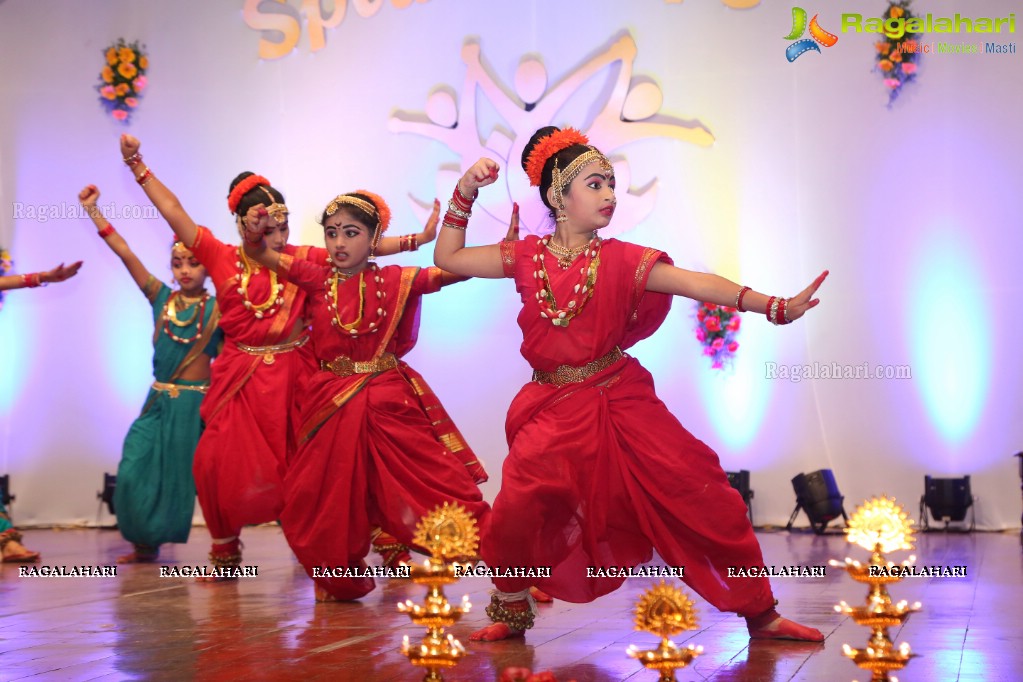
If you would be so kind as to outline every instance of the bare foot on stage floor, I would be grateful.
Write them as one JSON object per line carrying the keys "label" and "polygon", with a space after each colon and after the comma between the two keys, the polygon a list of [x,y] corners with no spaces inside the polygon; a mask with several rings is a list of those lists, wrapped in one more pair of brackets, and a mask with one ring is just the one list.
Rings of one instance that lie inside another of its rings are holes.
{"label": "bare foot on stage floor", "polygon": [[315,584],[314,595],[315,593],[315,601],[319,603],[335,602],[339,601],[337,598],[328,592],[318,584]]}
{"label": "bare foot on stage floor", "polygon": [[159,557],[159,550],[141,549],[137,546],[131,553],[117,557],[116,564],[144,563],[152,563],[157,561]]}
{"label": "bare foot on stage floor", "polygon": [[504,623],[494,623],[473,633],[469,637],[470,641],[497,641],[524,636],[524,630],[514,630]]}
{"label": "bare foot on stage floor", "polygon": [[824,635],[817,629],[801,625],[779,615],[776,611],[772,609],[766,613],[754,618],[747,618],[747,625],[749,633],[751,639],[767,639],[790,640],[812,642],[824,642]]}
{"label": "bare foot on stage floor", "polygon": [[2,563],[34,563],[40,561],[40,553],[29,550],[22,545],[17,541],[12,539],[3,545],[2,556]]}

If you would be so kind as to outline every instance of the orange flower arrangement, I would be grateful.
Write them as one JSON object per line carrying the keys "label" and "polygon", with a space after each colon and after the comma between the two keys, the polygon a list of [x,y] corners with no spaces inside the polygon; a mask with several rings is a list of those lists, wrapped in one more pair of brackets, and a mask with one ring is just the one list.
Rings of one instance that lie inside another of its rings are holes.
{"label": "orange flower arrangement", "polygon": [[96,86],[101,102],[112,117],[123,122],[128,122],[132,111],[137,107],[142,91],[147,85],[146,71],[148,67],[148,59],[137,41],[129,43],[121,38],[104,50],[105,63],[99,75],[100,83]]}
{"label": "orange flower arrangement", "polygon": [[271,186],[270,181],[263,176],[254,174],[246,177],[238,183],[230,193],[228,199],[228,208],[232,214],[236,212],[238,205],[243,197],[251,190],[260,185]]}
{"label": "orange flower arrangement", "polygon": [[567,127],[543,138],[535,145],[527,160],[525,170],[532,186],[540,186],[543,168],[547,160],[553,155],[575,144],[589,145],[589,138],[577,129]]}
{"label": "orange flower arrangement", "polygon": [[391,217],[391,211],[388,205],[382,197],[372,192],[363,189],[359,189],[354,193],[363,195],[369,198],[374,205],[377,211],[379,219],[379,230],[378,235],[382,235],[387,229],[390,223]]}
{"label": "orange flower arrangement", "polygon": [[[876,43],[875,67],[882,75],[884,84],[888,90],[888,106],[891,107],[905,84],[915,79],[920,51],[918,41],[906,34],[898,38],[885,33],[882,40]],[[905,23],[914,17],[909,7],[911,0],[892,1],[883,16],[884,21],[895,19]]]}

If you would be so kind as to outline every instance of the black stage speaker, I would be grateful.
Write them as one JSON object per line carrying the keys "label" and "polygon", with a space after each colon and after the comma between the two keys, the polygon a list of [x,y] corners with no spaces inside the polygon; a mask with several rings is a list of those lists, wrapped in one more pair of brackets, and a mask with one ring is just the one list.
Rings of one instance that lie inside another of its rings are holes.
{"label": "black stage speaker", "polygon": [[100,505],[106,504],[111,515],[116,514],[114,504],[114,495],[117,477],[108,473],[104,473],[103,484],[102,490],[97,493],[97,497],[100,501]]}
{"label": "black stage speaker", "polygon": [[847,518],[843,504],[844,498],[840,493],[832,471],[827,468],[806,474],[799,474],[792,479],[793,488],[796,495],[796,506],[787,526],[790,530],[800,509],[806,513],[815,533],[822,534],[829,522],[841,515],[847,522]]}
{"label": "black stage speaker", "polygon": [[737,472],[726,472],[727,477],[731,486],[740,493],[747,507],[751,524],[753,524],[753,518],[751,501],[754,496],[754,491],[750,489],[750,472],[747,470],[741,470]]}
{"label": "black stage speaker", "polygon": [[[921,526],[925,529],[929,528],[928,518],[922,509],[926,506],[935,521],[944,522],[946,530],[950,522],[964,522],[968,510],[972,510],[974,498],[971,492],[970,476],[959,478],[936,478],[926,475],[924,495],[921,499]],[[971,522],[969,530],[974,529],[975,521],[971,513]]]}
{"label": "black stage speaker", "polygon": [[6,508],[16,497],[10,494],[10,485],[9,474],[6,474],[0,477],[0,502]]}

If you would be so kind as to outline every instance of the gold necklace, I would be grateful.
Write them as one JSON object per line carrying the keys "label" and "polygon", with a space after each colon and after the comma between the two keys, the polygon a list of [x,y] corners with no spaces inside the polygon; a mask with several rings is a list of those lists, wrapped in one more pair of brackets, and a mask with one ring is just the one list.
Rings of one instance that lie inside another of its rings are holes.
{"label": "gold necklace", "polygon": [[186,327],[192,324],[195,320],[199,312],[199,306],[193,307],[191,316],[184,320],[180,319],[178,316],[179,311],[183,311],[197,303],[205,300],[206,294],[190,300],[179,292],[174,292],[169,298],[165,307],[164,317],[166,321],[178,327]]}
{"label": "gold necklace", "polygon": [[[205,309],[210,296],[204,291],[202,296],[195,300],[199,304],[194,306],[192,314],[187,320],[178,320],[176,303],[178,298],[185,298],[175,291],[169,298],[165,306],[163,315],[164,323],[164,333],[173,341],[183,344],[187,344],[201,338],[204,329]],[[195,335],[188,337],[179,337],[171,330],[171,325],[182,328],[190,325],[198,319]]]}
{"label": "gold necklace", "polygon": [[546,243],[546,247],[549,252],[557,258],[558,264],[562,269],[567,269],[575,259],[587,249],[591,245],[587,243],[572,249],[556,244],[551,240]]}
{"label": "gold necklace", "polygon": [[252,311],[257,319],[274,315],[278,309],[272,306],[283,306],[284,300],[280,295],[284,288],[278,281],[276,272],[270,268],[269,274],[270,282],[270,293],[266,301],[257,305],[248,298],[248,288],[251,277],[256,271],[256,267],[251,263],[244,252],[244,248],[240,246],[238,250],[241,259],[235,264],[240,270],[235,279],[240,285],[237,289],[237,293],[242,296],[244,306]]}
{"label": "gold necklace", "polygon": [[580,280],[573,288],[573,294],[565,307],[558,307],[552,289],[543,258],[543,249],[548,246],[552,235],[548,235],[538,240],[536,261],[537,267],[534,274],[538,288],[536,298],[540,308],[540,316],[551,321],[554,326],[568,327],[571,320],[578,315],[593,294],[600,262],[599,254],[602,242],[599,236],[595,236],[587,245],[586,259],[580,269]]}
{"label": "gold necklace", "polygon": [[[376,333],[380,327],[379,323],[387,314],[383,308],[386,292],[382,289],[378,289],[377,296],[380,300],[379,306],[376,310],[377,321],[371,321],[366,329],[360,333],[359,329],[364,317],[366,293],[365,268],[359,272],[358,292],[359,300],[358,314],[353,322],[348,323],[341,321],[338,299],[339,284],[347,281],[351,277],[334,266],[332,275],[325,283],[327,290],[324,295],[328,312],[332,314],[331,324],[336,327],[347,332],[351,336],[358,336],[364,333]],[[383,283],[383,279],[374,264],[369,266],[374,276],[374,281],[379,285]]]}

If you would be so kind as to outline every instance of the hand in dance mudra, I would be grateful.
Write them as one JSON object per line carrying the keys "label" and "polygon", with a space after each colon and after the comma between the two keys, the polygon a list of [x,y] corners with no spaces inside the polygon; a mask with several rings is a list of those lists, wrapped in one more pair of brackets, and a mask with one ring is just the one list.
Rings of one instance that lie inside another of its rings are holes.
{"label": "hand in dance mudra", "polygon": [[458,187],[464,197],[474,197],[479,188],[490,185],[497,181],[500,168],[499,164],[491,159],[483,157],[473,164],[458,181]]}
{"label": "hand in dance mudra", "polygon": [[120,147],[123,158],[127,159],[138,153],[141,145],[139,139],[129,134],[125,133],[120,136]]}
{"label": "hand in dance mudra", "polygon": [[78,199],[80,204],[88,210],[97,205],[100,196],[100,192],[97,186],[90,184],[78,193]]}
{"label": "hand in dance mudra", "polygon": [[513,203],[513,209],[508,230],[503,241],[517,241],[520,239],[519,226],[519,207],[517,203]]}
{"label": "hand in dance mudra", "polygon": [[431,242],[435,240],[437,236],[437,228],[440,217],[440,204],[439,200],[435,199],[431,213],[419,237],[419,246]]}
{"label": "hand in dance mudra", "polygon": [[[459,180],[458,187],[464,197],[474,197],[479,188],[494,184],[499,178],[500,165],[495,161],[484,156],[470,167]],[[519,228],[519,209],[518,204],[514,203],[507,233],[502,241],[516,241],[520,239]]]}
{"label": "hand in dance mudra", "polygon": [[796,296],[788,300],[786,308],[786,315],[789,320],[794,321],[800,318],[809,310],[815,307],[820,303],[820,299],[813,297],[816,292],[825,280],[829,274],[829,271],[825,271]]}
{"label": "hand in dance mudra", "polygon": [[41,273],[41,281],[44,283],[56,283],[65,281],[76,275],[84,261],[78,261],[69,265],[62,263],[56,267],[48,271]]}

